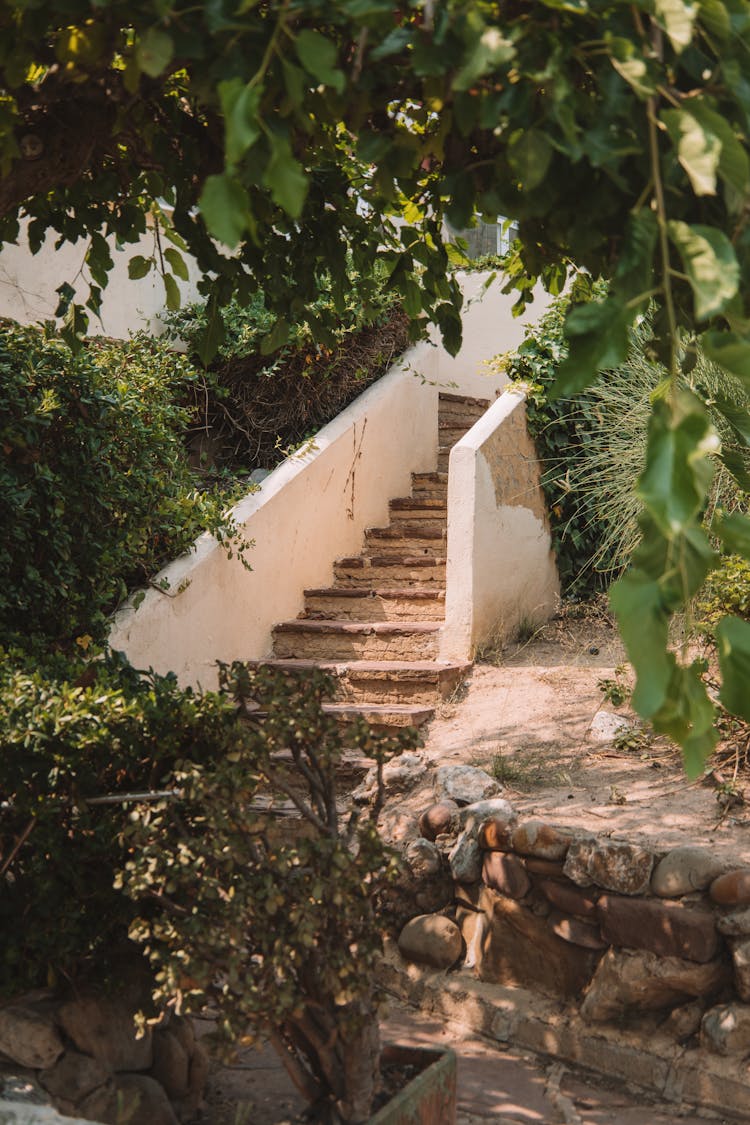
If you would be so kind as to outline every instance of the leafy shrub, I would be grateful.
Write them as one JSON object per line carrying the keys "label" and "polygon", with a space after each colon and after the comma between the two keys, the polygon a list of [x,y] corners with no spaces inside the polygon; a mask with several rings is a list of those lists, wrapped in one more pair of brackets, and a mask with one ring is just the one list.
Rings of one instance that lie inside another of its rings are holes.
{"label": "leafy shrub", "polygon": [[223,513],[224,498],[197,493],[184,450],[182,434],[187,421],[186,411],[175,404],[196,375],[185,357],[174,355],[166,345],[140,336],[127,343],[100,343],[74,356],[61,340],[10,322],[0,323],[0,522],[4,530],[0,547],[0,632],[5,638],[38,635],[67,646],[78,636],[103,637],[107,615],[132,587],[143,584],[168,560],[190,548],[197,535],[208,529],[243,550],[234,525]]}
{"label": "leafy shrub", "polygon": [[126,861],[128,853],[121,834],[133,803],[89,804],[87,798],[155,790],[171,784],[175,763],[187,757],[197,763],[230,756],[246,743],[247,733],[230,702],[218,694],[196,694],[179,688],[174,676],[141,675],[115,657],[89,663],[60,656],[40,666],[21,653],[0,652],[0,909],[0,993],[9,994],[60,979],[78,979],[95,971],[99,976],[123,950],[135,910],[133,904],[113,887],[115,869]]}
{"label": "leafy shrub", "polygon": [[708,576],[702,589],[695,602],[694,609],[697,627],[710,636],[721,618],[730,613],[750,622],[750,563],[736,555],[729,555],[722,558],[719,564]]}
{"label": "leafy shrub", "polygon": [[[408,344],[413,327],[378,275],[360,276],[350,269],[338,307],[330,278],[323,278],[318,296],[300,309],[300,318],[281,336],[270,334],[275,317],[266,308],[261,293],[242,306],[235,300],[223,311],[225,337],[216,361],[189,393],[194,464],[211,480],[225,470],[239,475],[258,467],[270,469],[332,419],[385,371]],[[168,318],[170,335],[183,340],[193,354],[198,353],[210,314],[205,305],[194,304]],[[322,317],[328,326],[321,342],[319,323]],[[269,344],[280,345],[272,354],[263,354]]]}
{"label": "leafy shrub", "polygon": [[[629,354],[623,366],[603,374],[592,386],[572,398],[551,400],[550,395],[559,365],[567,354],[562,328],[569,298],[557,299],[514,354],[499,359],[511,380],[527,384],[527,420],[543,465],[542,484],[547,501],[563,590],[570,596],[585,596],[608,585],[627,564],[640,538],[638,519],[641,507],[635,488],[645,460],[652,399],[667,374],[664,368],[647,355],[648,323],[644,320],[632,331]],[[695,364],[682,381],[704,400],[722,443],[707,516],[718,506],[730,509],[746,504],[733,475],[747,476],[747,453],[743,442],[724,417],[727,408],[745,416],[750,406],[750,397],[738,381],[708,362],[698,350]],[[718,399],[723,410],[713,408]]]}
{"label": "leafy shrub", "polygon": [[[345,744],[382,762],[387,753],[414,745],[416,731],[406,731],[396,738],[373,735],[365,722],[342,734],[339,722],[320,706],[332,694],[332,680],[318,670],[301,676],[262,668],[255,673],[238,663],[223,668],[222,681],[243,706],[260,706],[265,717],[232,753],[180,761],[162,784],[182,791],[182,800],[135,806],[126,834],[129,856],[117,881],[146,911],[130,933],[145,944],[155,970],[161,999],[177,999],[179,1006],[194,1011],[209,1001],[220,1010],[223,1029],[230,1038],[252,1034],[270,1038],[305,1095],[317,1103],[318,1120],[367,1120],[377,1077],[379,1051],[373,972],[382,945],[374,907],[375,892],[395,869],[393,857],[376,829],[380,803],[345,814],[338,805],[335,772]],[[279,815],[284,800],[300,813],[295,821]]]}

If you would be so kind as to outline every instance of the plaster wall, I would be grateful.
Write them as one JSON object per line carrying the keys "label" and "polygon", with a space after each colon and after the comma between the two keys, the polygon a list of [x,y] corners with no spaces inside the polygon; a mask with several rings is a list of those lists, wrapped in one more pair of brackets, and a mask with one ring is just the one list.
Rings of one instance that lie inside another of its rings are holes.
{"label": "plaster wall", "polygon": [[[32,255],[26,242],[25,227],[22,223],[18,244],[5,245],[0,253],[0,315],[27,324],[53,319],[59,299],[56,290],[64,281],[73,284],[77,300],[85,302],[88,295],[88,284],[79,276],[87,247],[86,239],[55,249],[55,236],[48,234],[38,254]],[[119,250],[111,238],[109,244],[114,264],[107,287],[104,291],[100,319],[90,314],[89,334],[125,339],[133,332],[144,330],[156,336],[164,330],[160,317],[165,308],[165,292],[162,279],[153,271],[140,280],[129,280],[128,263],[135,254],[150,258],[155,252],[154,232],[150,230],[136,243]],[[199,274],[193,260],[185,255],[190,279],[186,282],[176,279],[184,302],[196,299]]]}
{"label": "plaster wall", "polygon": [[151,587],[137,607],[135,597],[116,616],[110,638],[111,647],[125,651],[134,666],[175,672],[182,683],[212,687],[216,682],[215,660],[256,659],[269,654],[273,625],[295,617],[303,607],[303,589],[331,585],[333,559],[361,552],[364,528],[387,524],[389,498],[410,493],[412,471],[433,471],[437,456],[437,387],[433,384],[435,350],[422,343],[316,436],[314,445],[283,463],[264,480],[259,490],[243,499],[234,509],[235,518],[255,547],[248,554],[253,570],[248,572],[207,534],[198,541],[196,551],[171,563],[155,580],[170,583],[166,592]]}
{"label": "plaster wall", "polygon": [[524,392],[507,390],[453,449],[449,461],[446,620],[441,641],[441,660],[469,660],[482,645],[512,637],[522,622],[538,623],[553,614],[559,595],[559,584],[541,490],[535,449],[526,431]]}

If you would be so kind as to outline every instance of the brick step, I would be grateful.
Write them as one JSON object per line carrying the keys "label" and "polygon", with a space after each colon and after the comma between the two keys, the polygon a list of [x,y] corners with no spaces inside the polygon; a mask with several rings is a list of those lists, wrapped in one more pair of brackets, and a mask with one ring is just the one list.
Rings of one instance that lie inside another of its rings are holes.
{"label": "brick step", "polygon": [[445,607],[445,591],[441,588],[427,590],[411,588],[375,589],[344,589],[333,587],[305,590],[305,609],[301,615],[302,619],[333,619],[358,621],[443,620]]}
{"label": "brick step", "polygon": [[472,421],[467,424],[463,424],[455,426],[441,426],[439,430],[439,447],[446,447],[451,448],[466,435],[475,423]]}
{"label": "brick step", "polygon": [[370,622],[364,623],[329,621],[302,621],[283,622],[273,628],[274,656],[278,658],[310,658],[324,662],[344,660],[431,660],[437,656],[440,622]]}
{"label": "brick step", "polygon": [[420,495],[392,499],[388,504],[391,512],[405,518],[411,513],[414,519],[428,518],[447,513],[446,500],[442,497],[436,498]]}
{"label": "brick step", "polygon": [[448,698],[455,690],[470,670],[470,663],[442,663],[434,661],[368,661],[322,662],[300,659],[272,659],[259,662],[248,662],[252,668],[264,664],[304,676],[317,667],[336,678],[337,684],[335,699],[343,701],[364,700],[375,703],[429,703]]}
{"label": "brick step", "polygon": [[365,702],[359,704],[351,703],[323,704],[323,711],[336,717],[345,726],[359,719],[363,719],[370,724],[376,733],[395,733],[407,727],[419,728],[434,717],[435,711],[434,707],[414,703],[410,704],[377,703]]}
{"label": "brick step", "polygon": [[454,404],[463,405],[469,407],[480,407],[484,411],[489,407],[491,400],[482,398],[469,396],[447,392],[439,392],[439,409],[444,407],[449,409]]}
{"label": "brick step", "polygon": [[401,554],[388,555],[381,554],[368,556],[363,555],[338,559],[334,564],[335,585],[339,588],[401,588],[405,586],[421,588],[444,587],[446,578],[445,556]]}
{"label": "brick step", "polygon": [[447,503],[448,481],[448,472],[435,473],[412,474],[413,494],[415,499],[426,498],[440,500]]}
{"label": "brick step", "polygon": [[452,446],[440,446],[438,450],[438,461],[437,459],[438,470],[442,473],[447,474],[449,469],[449,458]]}
{"label": "brick step", "polygon": [[427,555],[445,555],[446,526],[431,528],[410,523],[405,523],[384,528],[368,528],[365,533],[365,554],[371,556],[376,555],[407,554],[412,556]]}

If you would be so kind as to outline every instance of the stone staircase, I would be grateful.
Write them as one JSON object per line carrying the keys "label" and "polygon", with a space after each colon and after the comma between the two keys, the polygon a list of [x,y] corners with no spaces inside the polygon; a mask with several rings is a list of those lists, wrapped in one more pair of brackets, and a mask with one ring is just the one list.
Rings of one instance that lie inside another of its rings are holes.
{"label": "stone staircase", "polygon": [[336,559],[332,587],[305,590],[305,608],[298,619],[278,624],[273,631],[273,656],[262,663],[300,672],[319,666],[337,677],[337,699],[326,708],[345,722],[361,715],[378,730],[389,731],[406,726],[419,727],[433,717],[436,704],[454,691],[471,665],[438,661],[439,637],[445,609],[448,461],[451,448],[488,408],[489,401],[450,394],[439,395],[439,443],[437,472],[412,473],[412,495],[390,500],[390,521],[387,527],[366,529],[364,549],[358,556]]}

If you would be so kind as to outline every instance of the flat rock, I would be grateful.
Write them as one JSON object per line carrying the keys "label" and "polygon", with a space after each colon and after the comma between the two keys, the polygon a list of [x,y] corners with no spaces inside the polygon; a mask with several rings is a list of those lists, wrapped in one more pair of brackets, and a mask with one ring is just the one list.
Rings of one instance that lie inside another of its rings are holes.
{"label": "flat rock", "polygon": [[669,852],[655,867],[651,879],[651,889],[654,894],[664,897],[676,897],[705,889],[722,871],[724,866],[719,858],[706,848],[688,845],[676,848]]}
{"label": "flat rock", "polygon": [[750,939],[742,939],[731,942],[732,957],[736,990],[741,1000],[750,1004]]}
{"label": "flat rock", "polygon": [[0,1052],[21,1066],[41,1069],[53,1066],[64,1050],[64,1045],[51,1013],[39,1011],[33,1007],[20,1004],[11,1004],[0,1008]]}
{"label": "flat rock", "polygon": [[516,855],[500,851],[489,851],[484,853],[482,872],[482,880],[487,886],[500,893],[515,899],[522,899],[530,889],[531,883],[522,860]]}
{"label": "flat rock", "polygon": [[450,831],[453,818],[459,809],[455,801],[446,800],[429,806],[420,816],[418,823],[419,830],[423,838],[433,842],[438,835],[444,834]]}
{"label": "flat rock", "polygon": [[585,918],[595,918],[597,914],[597,907],[598,893],[581,888],[567,880],[559,881],[552,879],[540,879],[537,885],[549,902],[563,912]]}
{"label": "flat rock", "polygon": [[474,827],[463,831],[448,856],[451,874],[454,880],[459,883],[475,883],[481,880],[483,860],[483,854],[479,846]]}
{"label": "flat rock", "polygon": [[[411,751],[407,751],[386,762],[382,769],[382,780],[385,790],[392,793],[412,788],[424,775],[425,767],[422,755]],[[374,767],[369,770],[361,784],[352,793],[352,798],[359,802],[368,800],[377,793],[378,768]]]}
{"label": "flat rock", "polygon": [[701,1045],[714,1053],[722,1055],[746,1055],[750,1050],[750,1006],[733,1003],[715,1007],[706,1012],[701,1023]]}
{"label": "flat rock", "polygon": [[717,918],[716,925],[720,933],[730,937],[735,937],[750,936],[750,909],[739,909],[728,913]]}
{"label": "flat rock", "polygon": [[707,964],[699,964],[676,957],[661,957],[651,952],[610,949],[601,959],[581,1006],[581,1014],[587,1021],[598,1022],[617,1020],[631,1013],[662,1010],[680,1003],[689,998],[702,997],[716,992],[726,983],[728,974],[726,964],[719,959]]}
{"label": "flat rock", "polygon": [[441,915],[428,914],[418,916],[410,920],[403,928],[398,940],[398,947],[402,956],[407,960],[439,969],[448,969],[456,963],[462,954],[463,944],[460,928],[451,920]]}
{"label": "flat rock", "polygon": [[719,949],[719,939],[712,911],[692,908],[679,903],[661,900],[628,898],[604,894],[598,901],[597,911],[602,928],[602,935],[612,945],[641,950],[647,950],[663,957],[677,957],[700,963],[712,961]]}
{"label": "flat rock", "polygon": [[483,770],[476,767],[464,765],[441,766],[436,770],[435,793],[437,801],[448,799],[455,801],[459,805],[470,805],[498,795],[502,792],[501,784]]}
{"label": "flat rock", "polygon": [[726,873],[716,878],[710,885],[709,892],[711,899],[719,905],[738,906],[750,905],[750,868],[741,868]]}
{"label": "flat rock", "polygon": [[40,1081],[46,1090],[56,1098],[62,1098],[76,1105],[99,1087],[105,1084],[111,1076],[111,1071],[94,1058],[73,1050],[67,1050],[54,1066],[41,1072]]}
{"label": "flat rock", "polygon": [[589,729],[589,735],[593,740],[603,742],[610,742],[621,732],[632,725],[628,718],[605,710],[600,710],[594,717]]}
{"label": "flat rock", "polygon": [[418,879],[427,879],[440,874],[442,867],[442,856],[440,850],[431,842],[424,838],[419,838],[408,843],[404,851],[404,856],[414,877]]}
{"label": "flat rock", "polygon": [[546,921],[513,899],[495,894],[488,890],[485,894],[486,921],[476,970],[479,979],[501,984],[531,987],[549,995],[560,997],[573,997],[578,995],[590,979],[599,955],[566,942],[552,932]]}
{"label": "flat rock", "polygon": [[604,889],[627,895],[641,895],[649,889],[651,873],[655,857],[652,853],[638,846],[623,842],[604,839],[583,839],[572,842],[568,852],[564,868],[565,874],[575,883],[582,886],[598,885]]}
{"label": "flat rock", "polygon": [[153,1061],[152,1030],[147,1027],[144,1034],[138,1039],[133,1015],[137,1008],[132,1002],[132,998],[91,995],[68,1001],[59,1009],[58,1018],[61,1025],[78,1049],[83,1053],[91,1055],[112,1071],[133,1071],[150,1069]]}
{"label": "flat rock", "polygon": [[512,833],[512,846],[514,850],[522,854],[552,861],[562,860],[566,856],[572,840],[572,835],[547,823],[542,820],[532,819],[523,822],[516,826]]}

